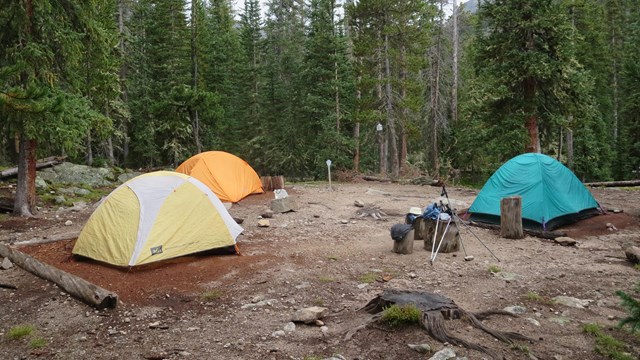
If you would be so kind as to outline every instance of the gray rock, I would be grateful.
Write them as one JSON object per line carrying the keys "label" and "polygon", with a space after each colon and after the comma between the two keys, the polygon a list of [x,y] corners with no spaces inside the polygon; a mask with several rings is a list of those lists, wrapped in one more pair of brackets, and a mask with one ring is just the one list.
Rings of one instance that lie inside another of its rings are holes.
{"label": "gray rock", "polygon": [[41,170],[37,174],[44,180],[52,184],[85,184],[91,187],[104,186],[111,185],[115,179],[115,174],[111,169],[105,168],[98,168],[66,162],[54,167]]}
{"label": "gray rock", "polygon": [[133,178],[143,174],[144,173],[138,172],[128,172],[118,175],[117,179],[117,183],[121,184]]}
{"label": "gray rock", "polygon": [[271,201],[271,210],[275,213],[283,213],[291,211],[296,211],[298,208],[295,197],[289,196],[285,198],[275,199]]}
{"label": "gray rock", "polygon": [[243,309],[248,309],[261,307],[266,306],[271,306],[277,302],[277,300],[275,299],[269,299],[267,300],[263,300],[256,303],[245,304],[240,307]]}
{"label": "gray rock", "polygon": [[65,202],[66,200],[65,196],[59,195],[55,197],[54,200],[56,204],[61,204]]}
{"label": "gray rock", "polygon": [[503,310],[516,315],[526,313],[527,309],[525,307],[519,306],[515,305],[517,306],[509,306],[504,308]]}
{"label": "gray rock", "polygon": [[569,319],[565,317],[550,317],[549,320],[550,321],[560,325],[564,325],[570,322],[570,319]]}
{"label": "gray rock", "polygon": [[322,359],[325,360],[345,360],[347,359],[343,356],[339,354],[335,354],[330,357]]}
{"label": "gray rock", "polygon": [[511,281],[519,280],[523,278],[522,276],[514,273],[505,272],[501,271],[501,272],[494,273],[494,275],[495,277],[500,278],[504,280]]}
{"label": "gray rock", "polygon": [[636,264],[640,263],[640,248],[636,246],[629,246],[624,249],[626,257],[632,264]]}
{"label": "gray rock", "polygon": [[287,332],[294,332],[296,330],[296,326],[294,322],[288,322],[284,327],[284,331]]}
{"label": "gray rock", "polygon": [[302,322],[306,324],[311,324],[316,322],[314,321],[324,318],[329,312],[328,308],[313,306],[315,307],[312,307],[301,309],[295,312],[292,317],[292,322]]}
{"label": "gray rock", "polygon": [[418,352],[419,353],[426,354],[431,352],[431,348],[429,344],[423,343],[425,344],[408,344],[409,348],[410,348]]}
{"label": "gray rock", "polygon": [[11,269],[14,265],[13,264],[8,258],[4,258],[1,264],[0,265],[0,269],[5,270]]}
{"label": "gray rock", "polygon": [[274,332],[270,335],[273,337],[282,337],[286,335],[285,331],[281,330],[279,330]]}
{"label": "gray rock", "polygon": [[260,215],[264,218],[272,218],[274,214],[273,210],[267,209]]}
{"label": "gray rock", "polygon": [[435,353],[429,360],[446,360],[457,357],[453,349],[449,347],[447,347]]}
{"label": "gray rock", "polygon": [[591,302],[594,300],[590,300],[586,299],[584,300],[566,296],[557,296],[552,299],[554,303],[563,305],[576,308],[583,308],[588,307]]}
{"label": "gray rock", "polygon": [[527,318],[525,319],[533,325],[536,326],[541,326],[539,322],[535,319],[531,318]]}
{"label": "gray rock", "polygon": [[37,189],[46,189],[48,186],[47,182],[45,180],[38,176],[36,176],[35,185]]}
{"label": "gray rock", "polygon": [[575,246],[577,242],[576,241],[575,239],[568,237],[556,237],[554,241],[559,244],[563,246]]}

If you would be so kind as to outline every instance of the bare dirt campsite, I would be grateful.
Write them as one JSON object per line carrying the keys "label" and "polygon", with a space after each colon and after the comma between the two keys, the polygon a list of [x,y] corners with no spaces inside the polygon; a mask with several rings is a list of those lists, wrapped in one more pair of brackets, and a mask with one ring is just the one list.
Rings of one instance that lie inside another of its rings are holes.
{"label": "bare dirt campsite", "polygon": [[[640,339],[615,326],[626,314],[614,292],[620,289],[631,293],[640,273],[626,258],[622,246],[628,243],[640,245],[640,191],[636,188],[596,188],[591,191],[600,204],[611,211],[559,230],[578,241],[572,246],[563,246],[551,240],[528,236],[519,240],[502,239],[497,230],[460,227],[464,251],[440,253],[431,265],[431,249],[425,250],[422,241],[415,241],[413,253],[404,255],[392,252],[391,225],[402,223],[410,207],[423,208],[440,197],[442,188],[360,180],[353,183],[313,184],[287,184],[285,189],[297,202],[297,211],[273,214],[268,227],[258,227],[259,216],[265,212],[274,196],[272,192],[247,197],[228,209],[233,217],[243,219],[244,232],[237,238],[241,255],[217,253],[199,254],[132,268],[120,268],[70,256],[75,239],[20,246],[32,239],[52,239],[79,232],[95,207],[91,206],[77,212],[55,207],[43,208],[35,219],[0,216],[0,242],[42,261],[118,294],[119,303],[116,309],[96,310],[75,299],[56,286],[16,266],[0,271],[0,283],[16,288],[0,288],[0,346],[2,359],[326,359],[427,359],[448,346],[458,359],[491,359],[489,353],[438,342],[419,326],[392,326],[382,322],[366,323],[372,316],[361,308],[388,289],[423,291],[449,298],[461,309],[471,313],[509,308],[519,316],[490,316],[480,320],[486,329],[518,333],[530,339],[505,344],[461,318],[444,321],[445,331],[458,338],[481,345],[500,359],[605,359],[595,351],[596,339],[584,331],[585,324],[594,323],[629,345],[623,350],[632,358],[640,356]],[[447,191],[453,205],[460,210],[470,205],[479,191],[451,185]],[[317,323],[290,322],[298,310],[311,307],[327,308],[325,316]],[[353,205],[357,201],[382,214],[381,219],[362,215],[361,208]],[[28,336],[13,338],[7,334],[18,326],[33,327]]]}

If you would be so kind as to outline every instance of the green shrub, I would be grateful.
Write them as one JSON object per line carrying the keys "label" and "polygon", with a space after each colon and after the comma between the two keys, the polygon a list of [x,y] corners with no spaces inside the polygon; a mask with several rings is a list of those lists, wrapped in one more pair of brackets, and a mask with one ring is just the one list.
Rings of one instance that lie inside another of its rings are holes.
{"label": "green shrub", "polygon": [[502,269],[496,265],[491,265],[488,267],[488,271],[491,273],[497,273],[502,271]]}
{"label": "green shrub", "polygon": [[623,342],[609,335],[605,334],[597,324],[590,323],[583,326],[583,331],[586,333],[595,337],[595,351],[599,354],[615,360],[632,360],[635,358],[625,352],[627,345]]}

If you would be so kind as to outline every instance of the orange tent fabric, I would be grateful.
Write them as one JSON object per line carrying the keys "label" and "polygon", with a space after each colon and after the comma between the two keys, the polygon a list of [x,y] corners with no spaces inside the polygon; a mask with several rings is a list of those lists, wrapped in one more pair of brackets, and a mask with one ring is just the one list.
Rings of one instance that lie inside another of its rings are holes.
{"label": "orange tent fabric", "polygon": [[240,158],[227,152],[219,151],[208,151],[193,156],[181,164],[175,171],[194,177],[208,186],[219,198],[223,202],[236,202],[251,194],[264,193],[260,179],[257,174],[247,162]]}

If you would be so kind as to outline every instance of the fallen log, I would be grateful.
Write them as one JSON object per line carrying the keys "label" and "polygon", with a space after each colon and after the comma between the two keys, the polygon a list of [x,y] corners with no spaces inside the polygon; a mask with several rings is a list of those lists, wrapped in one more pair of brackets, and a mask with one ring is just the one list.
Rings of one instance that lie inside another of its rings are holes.
{"label": "fallen log", "polygon": [[363,180],[369,181],[388,182],[393,182],[395,181],[389,178],[383,178],[372,176],[362,176]]}
{"label": "fallen log", "polygon": [[[567,236],[566,233],[558,231],[540,231],[536,230],[524,229],[524,233],[536,237],[553,240],[559,237]],[[472,221],[468,222],[468,226],[469,225],[487,229],[496,230],[500,230],[500,226],[494,224],[480,223]]]}
{"label": "fallen log", "polygon": [[74,297],[98,309],[113,308],[117,307],[118,295],[78,277],[41,262],[35,258],[0,243],[0,256],[7,258],[25,270],[39,277],[52,282]]}
{"label": "fallen log", "polygon": [[625,181],[620,181],[600,182],[584,183],[585,186],[596,187],[617,187],[636,186],[640,186],[640,180],[629,180]]}
{"label": "fallen log", "polygon": [[[62,163],[66,157],[51,156],[53,157],[44,158],[44,159],[37,160],[36,165],[36,170],[40,169],[53,166]],[[18,172],[18,167],[14,167],[0,171],[0,179],[3,179],[11,177],[17,176]]]}
{"label": "fallen log", "polygon": [[60,241],[76,239],[80,233],[79,231],[74,231],[72,232],[57,234],[41,238],[33,238],[29,240],[14,242],[12,245],[16,247],[20,246],[24,246],[41,244]]}
{"label": "fallen log", "polygon": [[15,285],[0,283],[0,288],[11,289],[17,289],[17,287]]}

